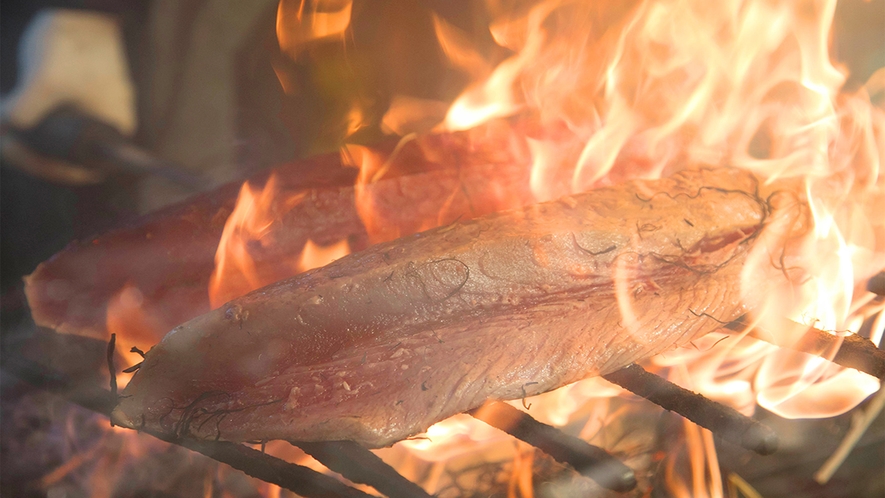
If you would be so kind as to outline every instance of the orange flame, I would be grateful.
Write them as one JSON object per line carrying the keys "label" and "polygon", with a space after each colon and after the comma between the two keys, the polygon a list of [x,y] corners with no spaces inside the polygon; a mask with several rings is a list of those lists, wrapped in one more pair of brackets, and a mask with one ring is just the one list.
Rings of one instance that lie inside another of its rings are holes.
{"label": "orange flame", "polygon": [[[130,363],[125,368],[141,361],[141,356],[129,350],[134,347],[145,350],[158,342],[169,330],[169,326],[156,316],[145,309],[143,293],[134,285],[127,283],[120,290],[108,303],[106,322],[106,328],[108,332],[116,335],[116,349]],[[119,376],[117,380],[121,389],[128,383],[128,376]]]}
{"label": "orange flame", "polygon": [[311,43],[319,40],[339,38],[343,39],[350,24],[352,8],[352,0],[280,0],[277,11],[276,26],[277,37],[282,51],[288,53],[293,59]]}
{"label": "orange flame", "polygon": [[[545,200],[630,178],[656,177],[699,164],[727,165],[747,169],[761,179],[760,193],[772,211],[744,269],[742,289],[748,303],[763,304],[755,319],[769,331],[786,319],[843,334],[857,332],[863,322],[873,320],[872,340],[881,340],[885,317],[862,283],[885,268],[885,177],[879,172],[885,156],[885,112],[871,105],[868,93],[881,96],[885,71],[876,72],[864,89],[844,93],[845,73],[830,60],[828,48],[836,1],[742,1],[652,0],[640,2],[580,2],[548,0],[523,9],[496,1],[497,17],[489,27],[496,43],[514,54],[492,69],[454,28],[435,18],[436,37],[454,66],[474,76],[474,83],[452,104],[440,128],[451,131],[471,129],[495,119],[530,115],[542,132],[520,137],[532,157],[531,188],[536,200]],[[756,404],[787,417],[829,417],[852,408],[880,386],[876,378],[803,354],[779,349],[751,338],[718,334],[653,360],[661,368],[684,365],[695,389],[750,414]],[[690,450],[693,463],[699,454],[711,465],[706,471],[696,468],[684,495],[722,495],[714,453],[704,450],[700,434]],[[560,425],[577,408],[558,399],[549,408],[540,400],[535,405],[554,412]],[[618,302],[625,323],[632,323],[629,294],[621,291]],[[836,351],[822,351],[824,359]]]}
{"label": "orange flame", "polygon": [[214,308],[251,291],[310,269],[327,264],[349,253],[350,249],[347,240],[342,240],[329,246],[320,246],[308,239],[300,253],[282,256],[274,254],[271,265],[261,264],[261,255],[275,245],[275,241],[283,227],[281,221],[286,214],[303,201],[305,191],[285,192],[279,188],[276,176],[272,175],[261,190],[246,183],[242,186],[235,207],[226,222],[215,257],[216,266],[210,278],[209,289],[210,304]]}
{"label": "orange flame", "polygon": [[372,242],[376,243],[397,238],[403,234],[397,224],[385,223],[384,216],[380,214],[375,198],[371,191],[371,186],[385,175],[390,167],[390,161],[382,155],[367,147],[356,145],[349,145],[342,150],[342,162],[360,169],[355,189],[355,206]]}
{"label": "orange flame", "polygon": [[[452,221],[446,202],[433,213],[419,213],[408,229],[388,219],[377,186],[412,135],[437,125],[447,131],[469,130],[517,115],[532,120],[531,133],[513,127],[510,156],[531,164],[530,187],[535,200],[542,201],[628,179],[656,177],[703,163],[744,168],[761,178],[760,193],[772,210],[744,269],[742,289],[748,301],[765,304],[755,318],[761,328],[778,331],[781,342],[793,341],[792,332],[776,328],[784,318],[841,334],[857,333],[863,323],[871,324],[871,339],[879,343],[885,333],[885,303],[873,300],[862,284],[885,265],[885,178],[880,172],[885,156],[885,111],[870,104],[870,95],[885,95],[885,69],[875,73],[866,86],[850,94],[841,89],[847,75],[830,60],[828,50],[835,0],[629,0],[623,3],[546,0],[526,8],[488,1],[495,18],[489,28],[499,51],[512,54],[496,66],[460,30],[434,15],[434,33],[452,65],[474,81],[446,110],[435,100],[396,95],[380,123],[384,131],[407,137],[390,156],[353,144],[343,150],[345,161],[361,169],[355,189],[357,211],[374,243]],[[787,417],[823,417],[845,412],[880,387],[876,379],[808,355],[782,350],[748,336],[715,333],[651,360],[652,366],[672,380],[750,415],[757,404]],[[350,252],[346,239],[325,247],[307,239],[301,252],[275,260],[273,269],[262,264],[262,254],[273,246],[284,215],[304,200],[304,192],[286,193],[272,176],[262,188],[245,184],[221,236],[209,290],[212,307],[267,284],[327,263]],[[432,425],[425,435],[377,452],[407,477],[425,476],[424,485],[431,493],[441,488],[445,466],[479,452],[514,462],[507,494],[531,497],[533,452],[503,433],[463,414]],[[347,39],[353,0],[280,0],[276,27],[281,50],[294,60],[317,42]],[[562,427],[582,419],[580,437],[590,440],[605,422],[609,401],[623,392],[600,379],[589,379],[512,404],[543,422]],[[683,457],[668,459],[664,467],[671,493],[678,496],[723,496],[722,481],[711,434],[685,421]],[[168,328],[143,308],[140,290],[128,284],[109,302],[107,324],[122,348],[151,343]],[[329,469],[284,443],[271,443],[267,450],[325,473]],[[625,265],[615,283],[624,323],[634,324]],[[344,118],[348,137],[365,127],[366,113],[356,104]],[[110,485],[96,472],[95,492],[110,495]],[[296,90],[281,70],[279,79],[288,93]],[[264,492],[279,495],[279,487],[267,485]],[[208,476],[205,494],[214,494]],[[686,479],[677,463],[690,469]]]}
{"label": "orange flame", "polygon": [[[278,218],[278,211],[275,211],[278,191],[275,176],[272,176],[262,190],[258,190],[247,183],[242,186],[235,208],[227,220],[216,253],[216,266],[210,279],[209,292],[211,306],[215,308],[234,298],[272,282],[268,281],[259,274],[253,254],[268,245],[271,227]],[[288,266],[293,274],[296,270],[298,260],[296,255],[288,261],[283,262],[283,266]],[[301,202],[304,194],[291,197],[287,203],[289,209]]]}
{"label": "orange flame", "polygon": [[305,271],[324,266],[349,254],[350,250],[348,241],[344,239],[329,246],[320,246],[314,243],[312,240],[308,239],[302,251],[299,261],[298,267],[300,271]]}
{"label": "orange flame", "polygon": [[[464,198],[459,181],[453,181],[443,195],[433,195],[434,202],[421,203],[419,198],[407,217],[398,211],[393,211],[386,205],[392,200],[395,204],[398,199],[387,197],[403,195],[389,185],[380,186],[379,181],[389,174],[400,152],[414,139],[414,135],[405,136],[392,152],[387,155],[361,145],[348,145],[341,150],[343,163],[360,169],[354,189],[356,210],[373,244],[394,239],[409,234],[440,226],[468,213],[452,213],[449,208],[456,198]],[[431,188],[445,188],[438,185]],[[441,198],[442,203],[435,202]]]}
{"label": "orange flame", "polygon": [[[342,150],[344,161],[361,169],[355,188],[356,209],[374,243],[450,222],[445,204],[433,213],[420,213],[408,229],[390,219],[376,185],[387,176],[398,153],[418,133],[441,121],[440,131],[469,130],[517,115],[532,121],[531,134],[513,127],[511,157],[530,156],[530,188],[535,200],[542,201],[633,178],[652,178],[702,164],[725,165],[751,170],[761,181],[759,194],[772,210],[744,269],[742,287],[747,302],[761,305],[754,319],[767,330],[786,319],[841,333],[857,333],[862,322],[873,320],[873,339],[884,334],[883,306],[861,288],[866,279],[885,268],[885,180],[879,171],[885,155],[885,113],[871,105],[868,93],[882,93],[885,72],[875,74],[866,88],[850,94],[842,92],[845,75],[829,58],[828,44],[835,7],[834,0],[728,0],[712,3],[699,0],[655,0],[601,3],[547,0],[525,8],[489,1],[495,17],[489,29],[500,51],[513,54],[495,66],[461,31],[435,16],[434,33],[453,66],[474,80],[444,113],[438,101],[396,95],[380,123],[384,131],[406,137],[390,156],[356,144]],[[879,387],[878,380],[807,355],[781,350],[745,335],[712,334],[690,345],[652,359],[652,365],[675,381],[750,415],[757,404],[786,417],[830,416],[850,409]],[[278,279],[280,274],[263,274],[255,257],[272,243],[279,211],[302,201],[297,195],[281,197],[272,178],[261,192],[245,184],[220,242],[210,291],[213,306]],[[402,442],[380,453],[407,475],[414,460],[430,463],[428,489],[441,483],[440,466],[477,450],[494,451],[512,439],[463,414],[431,426],[425,438]],[[280,1],[277,26],[281,49],[294,58],[317,40],[344,39],[350,26],[351,1]],[[685,424],[686,458],[690,480],[677,475],[672,458],[666,466],[672,493],[683,496],[722,496],[724,490],[710,433]],[[577,413],[604,409],[621,391],[598,379],[589,379],[525,401],[535,418],[562,427]],[[314,243],[284,262],[292,275],[349,252],[344,240],[319,255]],[[512,447],[506,454],[515,463],[509,493],[531,496],[531,456]],[[615,283],[624,323],[633,323],[630,293],[621,285],[630,278],[626,263]],[[364,126],[365,115],[356,105],[346,117],[347,137]],[[585,422],[582,437],[597,433],[598,421]]]}
{"label": "orange flame", "polygon": [[[759,318],[763,325],[784,317],[829,330],[857,330],[866,315],[855,305],[869,296],[855,291],[868,278],[885,267],[885,221],[876,213],[885,200],[885,181],[879,171],[884,152],[882,111],[871,106],[866,92],[839,94],[846,77],[829,59],[828,45],[835,1],[727,1],[714,4],[690,0],[667,0],[603,4],[553,0],[539,3],[526,10],[505,11],[490,27],[496,42],[515,53],[470,87],[452,104],[442,127],[456,131],[517,113],[534,115],[543,129],[561,131],[527,139],[533,159],[532,190],[538,201],[553,198],[623,178],[651,177],[696,164],[724,164],[748,169],[764,181],[759,194],[768,197],[773,213],[744,273],[744,292],[749,303],[762,293],[768,301]],[[753,392],[758,403],[784,416],[829,416],[853,407],[878,387],[876,379],[792,352],[773,352],[773,347],[728,348],[730,362],[743,353],[757,361],[746,362],[745,378],[713,383],[719,369],[700,366],[704,355],[692,354],[692,360],[721,392],[716,397],[736,399],[744,410],[751,406],[745,393]],[[631,323],[629,295],[619,300],[624,322]],[[437,29],[442,47],[457,46],[448,32]],[[453,50],[456,66],[471,51]],[[569,183],[558,181],[564,168],[571,171]],[[854,387],[838,392],[837,384],[848,382]]]}

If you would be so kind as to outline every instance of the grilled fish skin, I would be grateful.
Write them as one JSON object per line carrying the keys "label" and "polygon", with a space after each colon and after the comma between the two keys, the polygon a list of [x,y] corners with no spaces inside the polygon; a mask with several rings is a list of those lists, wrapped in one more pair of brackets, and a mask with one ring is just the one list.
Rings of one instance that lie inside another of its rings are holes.
{"label": "grilled fish skin", "polygon": [[124,392],[112,418],[116,424],[174,432],[180,436],[241,441],[284,439],[293,441],[352,440],[369,447],[383,447],[420,432],[441,419],[479,406],[488,399],[514,399],[545,392],[589,376],[603,374],[685,343],[718,327],[706,315],[726,322],[746,312],[754,305],[741,297],[741,266],[769,211],[752,175],[733,168],[687,170],[661,180],[635,181],[516,210],[455,223],[370,247],[326,266],[259,289],[175,328],[148,355]]}

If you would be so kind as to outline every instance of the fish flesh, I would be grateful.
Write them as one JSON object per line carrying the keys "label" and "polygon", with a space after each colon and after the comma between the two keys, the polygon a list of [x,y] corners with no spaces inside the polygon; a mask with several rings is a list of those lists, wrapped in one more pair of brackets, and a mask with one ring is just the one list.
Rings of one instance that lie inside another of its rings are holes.
{"label": "fish flesh", "polygon": [[753,305],[740,289],[741,268],[770,211],[752,174],[732,168],[699,168],[656,180],[637,180],[518,209],[461,221],[372,246],[322,267],[254,291],[172,329],[148,354],[124,391],[112,417],[115,424],[170,432],[182,437],[247,441],[285,440],[294,441],[351,440],[369,447],[383,447],[423,431],[435,422],[479,406],[489,399],[508,400],[539,394],[590,376],[600,375],[686,343],[747,312]]}

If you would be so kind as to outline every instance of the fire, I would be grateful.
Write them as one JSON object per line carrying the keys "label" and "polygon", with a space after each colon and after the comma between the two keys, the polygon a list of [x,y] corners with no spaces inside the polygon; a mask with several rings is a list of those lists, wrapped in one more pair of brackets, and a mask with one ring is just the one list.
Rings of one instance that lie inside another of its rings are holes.
{"label": "fire", "polygon": [[286,228],[283,218],[304,200],[305,191],[287,191],[279,186],[276,177],[272,175],[261,189],[247,183],[242,186],[236,205],[227,220],[216,253],[216,266],[210,279],[209,290],[210,303],[214,308],[251,291],[310,269],[325,265],[349,253],[350,249],[347,240],[341,240],[322,247],[308,238],[301,252],[293,254],[278,254],[273,251],[278,237],[285,236]]}
{"label": "fire", "polygon": [[[170,327],[144,306],[144,297],[141,291],[134,285],[127,283],[108,303],[106,326],[108,332],[116,335],[116,350],[129,362],[123,368],[133,365],[141,361],[141,356],[130,350],[134,347],[141,349],[146,349],[156,343],[168,331]],[[119,376],[117,380],[121,389],[128,383],[129,376]]]}
{"label": "fire", "polygon": [[[480,144],[484,127],[505,127],[513,158],[528,155],[530,190],[536,202],[634,178],[654,178],[697,165],[724,165],[747,169],[761,179],[758,193],[771,211],[744,270],[742,289],[748,303],[759,305],[753,318],[759,330],[774,331],[782,344],[798,339],[799,332],[781,330],[784,319],[840,334],[856,333],[864,322],[872,322],[872,340],[881,340],[885,326],[882,303],[874,302],[862,283],[885,267],[885,181],[879,170],[885,154],[883,111],[871,105],[869,95],[883,92],[885,77],[880,70],[864,89],[845,91],[846,71],[829,58],[830,32],[836,5],[834,0],[766,1],[635,0],[626,2],[588,2],[545,0],[526,6],[520,2],[487,2],[494,51],[472,46],[469,37],[439,16],[433,16],[434,34],[453,67],[473,80],[443,113],[439,101],[396,95],[379,126],[404,138],[390,155],[351,143],[341,150],[345,163],[361,168],[355,188],[356,209],[373,243],[448,223],[453,219],[444,204],[435,213],[417,213],[409,227],[386,214],[376,183],[387,176],[400,149],[436,120],[437,131],[466,131]],[[811,356],[781,349],[744,334],[715,333],[651,360],[652,366],[674,381],[751,415],[756,404],[785,417],[827,417],[850,409],[880,387],[876,379]],[[265,246],[275,218],[264,208],[245,207],[272,204],[273,181],[259,194],[246,185],[221,241],[214,284],[213,305],[265,283],[247,253]],[[398,462],[408,455],[427,462],[452,462],[468,451],[488,452],[508,438],[465,415],[431,426],[425,437],[403,442],[381,453]],[[281,0],[277,28],[282,49],[294,57],[312,40],[347,37],[352,9],[350,1],[294,2]],[[666,467],[672,492],[684,496],[722,496],[723,488],[710,433],[688,424],[685,429],[690,480],[678,476],[672,458]],[[559,426],[572,422],[573,415],[592,406],[606,408],[608,399],[623,393],[600,379],[590,379],[522,402],[535,418]],[[633,323],[630,291],[622,285],[630,270],[622,270],[616,283],[624,323]],[[515,472],[509,495],[531,495],[531,486]],[[366,124],[357,106],[347,118],[348,136]],[[517,450],[508,457],[530,477],[531,457]],[[290,262],[292,273],[308,268],[302,259],[315,248],[309,245]],[[590,438],[600,426],[588,420],[581,435]],[[486,58],[487,53],[510,53],[504,60]],[[836,350],[819,352],[825,359]]]}
{"label": "fire", "polygon": [[[412,133],[402,138],[390,153],[385,153],[362,145],[348,144],[341,151],[342,164],[359,169],[353,191],[356,211],[372,243],[382,242],[480,215],[519,207],[527,201],[518,179],[525,177],[522,164],[499,164],[493,156],[486,168],[474,168],[473,172],[463,173],[457,169],[444,170],[444,174],[424,175],[422,171],[415,171],[409,159],[420,153],[418,165],[451,162],[451,149],[465,146],[446,137],[438,141],[419,139]],[[485,130],[482,132],[500,138],[495,130]],[[409,211],[400,207],[406,199],[409,203]],[[462,136],[454,140],[469,140]],[[483,154],[477,149],[476,156]]]}
{"label": "fire", "polygon": [[[781,344],[797,340],[802,328],[783,330],[784,319],[841,335],[857,333],[865,322],[875,342],[885,335],[884,304],[862,288],[867,279],[885,268],[885,177],[879,172],[885,155],[885,111],[871,104],[869,95],[883,93],[885,73],[877,72],[865,88],[845,90],[846,72],[830,59],[829,46],[835,0],[773,0],[580,2],[572,0],[546,0],[527,7],[488,1],[495,52],[511,54],[496,64],[443,18],[433,17],[434,34],[454,67],[474,80],[445,111],[437,101],[397,95],[379,123],[383,131],[404,137],[391,154],[349,143],[342,150],[343,161],[360,169],[354,191],[356,209],[372,243],[454,222],[463,213],[450,209],[462,193],[458,184],[445,204],[415,213],[407,223],[384,210],[384,192],[375,188],[381,178],[389,178],[395,159],[421,130],[465,131],[477,148],[488,130],[505,128],[512,158],[525,158],[533,201],[543,201],[634,178],[654,178],[697,165],[725,165],[749,170],[760,179],[758,194],[770,211],[743,273],[742,291],[748,303],[759,305],[752,318],[758,330],[779,335]],[[785,417],[829,417],[849,410],[879,388],[878,380],[819,358],[765,344],[747,333],[715,333],[650,360],[651,367],[675,382],[751,415],[757,405]],[[275,241],[285,233],[284,218],[306,198],[303,190],[287,191],[272,176],[262,187],[244,183],[219,243],[208,293],[213,307],[273,282],[328,263],[351,252],[347,240],[318,243],[307,238],[298,254],[274,254]],[[425,435],[377,452],[407,477],[420,478],[430,493],[442,489],[446,468],[470,466],[478,458],[511,462],[509,496],[531,496],[534,452],[466,414],[434,424]],[[609,403],[624,392],[600,379],[588,379],[559,390],[511,403],[541,421],[561,427],[577,423],[582,438],[594,438],[610,418]],[[280,0],[276,29],[282,51],[295,59],[314,41],[347,38],[353,8],[351,0],[300,1]],[[682,455],[667,458],[663,468],[671,493],[678,496],[723,496],[724,490],[711,433],[685,422]],[[127,285],[109,305],[108,329],[137,342],[159,327],[140,308],[138,290]],[[615,284],[625,324],[634,323],[626,267]],[[346,137],[366,126],[367,114],[356,105],[345,118]],[[502,209],[520,205],[504,192],[496,205]],[[322,471],[322,466],[303,455],[286,455]],[[820,351],[824,359],[836,352]]]}
{"label": "fire", "polygon": [[314,243],[312,240],[308,239],[300,256],[298,268],[301,272],[324,266],[350,253],[350,248],[347,240],[342,240],[329,246],[320,246]]}
{"label": "fire", "polygon": [[367,147],[356,145],[351,145],[342,150],[342,163],[359,168],[359,174],[355,189],[355,204],[361,220],[366,228],[372,242],[376,243],[394,239],[404,234],[398,224],[389,222],[382,213],[370,187],[386,174],[390,167],[390,163],[380,154]]}
{"label": "fire", "polygon": [[276,29],[277,36],[281,50],[294,58],[309,44],[318,40],[327,39],[343,38],[350,24],[352,8],[352,0],[281,0],[278,6]]}
{"label": "fire", "polygon": [[[260,275],[253,253],[257,253],[270,245],[271,228],[279,216],[276,177],[272,176],[261,191],[247,183],[242,186],[235,208],[226,221],[216,254],[216,267],[210,280],[209,292],[211,306],[215,308],[234,298],[274,281],[271,277]],[[283,263],[291,274],[295,274],[298,264],[298,255],[293,255]],[[302,201],[302,197],[297,195],[285,201],[287,211]]]}
{"label": "fire", "polygon": [[[748,169],[761,179],[760,190],[772,212],[744,274],[743,290],[749,302],[765,301],[756,319],[759,327],[775,330],[784,318],[840,334],[857,332],[864,321],[874,320],[873,341],[882,338],[882,309],[861,286],[869,277],[885,268],[885,223],[881,217],[885,188],[880,168],[885,151],[882,110],[871,105],[868,93],[881,93],[881,69],[865,88],[845,93],[846,72],[831,61],[828,50],[835,1],[730,1],[714,3],[687,0],[601,3],[551,0],[525,8],[500,8],[489,28],[496,43],[513,54],[493,68],[450,26],[435,18],[436,35],[453,66],[473,76],[475,81],[454,101],[438,129],[451,131],[466,130],[500,119],[528,115],[542,132],[521,137],[532,157],[531,188],[538,202],[630,178],[652,178],[694,165],[717,164]],[[743,336],[710,335],[697,344],[653,359],[663,374],[685,364],[686,371],[672,379],[728,404],[750,414],[756,404],[785,417],[829,417],[849,410],[880,387],[877,379],[812,356],[780,349]],[[682,495],[723,494],[712,444],[690,443],[694,482]],[[561,425],[576,408],[571,401],[534,402]],[[629,292],[619,299],[626,323],[631,321]],[[819,352],[823,358],[832,357],[836,350]],[[696,466],[697,461],[710,463],[706,471]]]}
{"label": "fire", "polygon": [[[883,152],[881,133],[883,112],[871,106],[865,90],[840,94],[846,75],[830,61],[827,45],[836,2],[733,2],[661,1],[608,4],[542,1],[526,10],[506,11],[489,26],[497,43],[515,52],[485,78],[473,84],[453,103],[441,127],[450,131],[471,128],[488,121],[518,114],[534,116],[541,128],[559,132],[526,138],[533,157],[532,188],[540,201],[626,178],[654,177],[684,167],[701,164],[723,164],[749,169],[763,181],[759,193],[768,197],[773,213],[743,280],[748,301],[765,289],[772,300],[758,319],[767,326],[775,315],[833,331],[855,330],[871,311],[854,305],[870,296],[855,289],[885,266],[882,237],[885,226],[874,207],[885,201],[885,185],[878,171]],[[762,405],[786,416],[827,416],[855,405],[879,386],[872,378],[782,351],[772,355],[770,350],[757,356],[762,363],[752,383]],[[818,400],[828,395],[842,400],[838,407],[794,410],[784,404],[800,396]],[[829,378],[856,386],[857,392],[818,392]],[[785,393],[774,386],[789,376],[797,379]],[[630,321],[629,298],[620,301],[625,321]],[[568,183],[555,181],[565,167],[571,171]],[[450,36],[441,36],[441,46],[451,47]]]}

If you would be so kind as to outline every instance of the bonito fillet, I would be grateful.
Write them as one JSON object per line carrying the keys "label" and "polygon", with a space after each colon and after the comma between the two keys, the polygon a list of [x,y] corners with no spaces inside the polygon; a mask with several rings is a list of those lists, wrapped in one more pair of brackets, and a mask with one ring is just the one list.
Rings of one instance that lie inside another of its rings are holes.
{"label": "bonito fillet", "polygon": [[420,432],[441,419],[476,407],[489,399],[514,399],[541,393],[590,376],[602,374],[685,343],[718,327],[715,320],[733,320],[753,305],[741,299],[740,274],[745,257],[769,210],[759,197],[755,177],[735,169],[690,169],[662,180],[632,182],[521,209],[460,222],[371,247],[326,266],[252,292],[175,328],[148,353],[113,414],[115,424],[173,432],[179,436],[244,441],[283,439],[293,441],[352,440],[369,447],[382,447]]}
{"label": "bonito fillet", "polygon": [[[100,236],[72,243],[38,267],[24,280],[29,307],[35,323],[66,333],[85,335],[105,340],[110,336],[107,322],[110,306],[126,286],[137,289],[144,315],[151,317],[151,331],[157,335],[149,344],[157,341],[172,327],[211,310],[207,289],[223,229],[236,203],[241,181],[196,196]],[[362,194],[376,201],[373,214],[385,223],[388,232],[410,234],[419,231],[431,219],[442,224],[460,217],[464,219],[525,205],[530,201],[528,167],[510,154],[499,138],[476,147],[461,134],[431,134],[407,143],[396,156],[390,155],[391,166],[384,178],[365,186]],[[309,240],[322,247],[346,240],[353,252],[369,247],[369,235],[355,206],[357,169],[342,166],[340,153],[307,159],[273,169],[280,194],[268,208],[276,217],[264,235],[274,243],[248,251],[255,266],[254,280],[267,283],[292,276],[297,272],[292,262]],[[253,186],[267,184],[269,172],[262,172],[249,180]]]}

